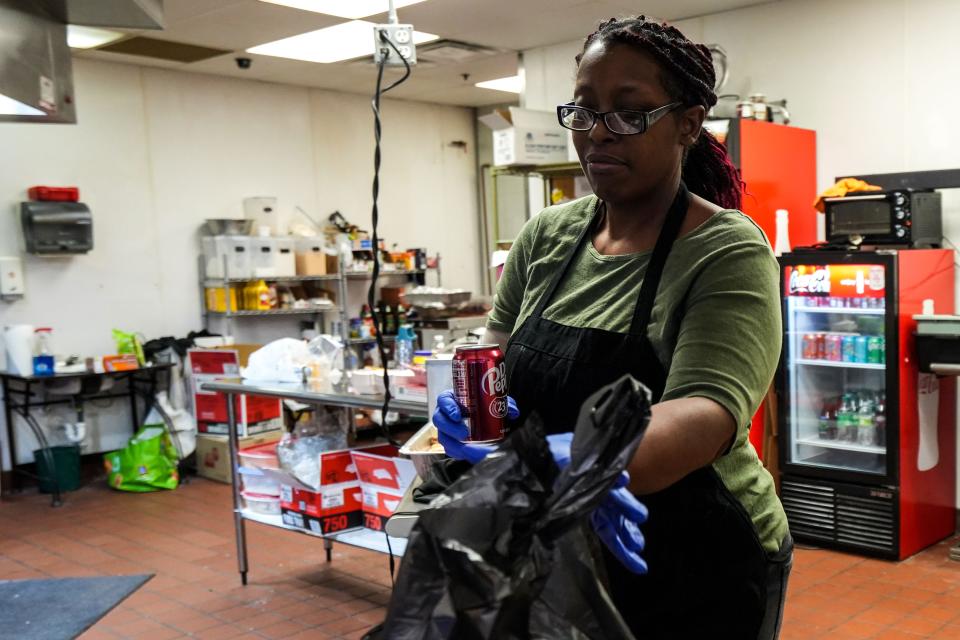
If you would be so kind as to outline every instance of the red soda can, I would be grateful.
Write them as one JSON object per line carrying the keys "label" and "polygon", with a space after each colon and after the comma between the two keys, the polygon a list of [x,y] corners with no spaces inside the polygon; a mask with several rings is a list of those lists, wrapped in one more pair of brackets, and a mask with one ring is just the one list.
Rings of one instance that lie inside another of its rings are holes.
{"label": "red soda can", "polygon": [[819,332],[816,336],[816,359],[823,360],[827,359],[826,338],[825,334]]}
{"label": "red soda can", "polygon": [[817,349],[816,334],[805,334],[802,339],[802,347],[801,351],[803,359],[808,360],[817,359]]}
{"label": "red soda can", "polygon": [[452,373],[454,392],[469,430],[468,441],[475,442],[489,442],[501,440],[505,435],[507,408],[507,393],[505,363],[503,355],[497,345],[469,345],[457,347],[452,363]]}

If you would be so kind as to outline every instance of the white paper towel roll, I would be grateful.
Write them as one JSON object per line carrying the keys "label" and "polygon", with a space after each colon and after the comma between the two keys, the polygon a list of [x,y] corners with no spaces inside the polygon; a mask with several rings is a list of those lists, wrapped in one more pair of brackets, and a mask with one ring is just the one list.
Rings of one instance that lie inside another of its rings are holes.
{"label": "white paper towel roll", "polygon": [[34,340],[34,327],[30,325],[13,325],[4,328],[4,341],[6,352],[6,367],[9,372],[24,375],[32,375],[32,364]]}

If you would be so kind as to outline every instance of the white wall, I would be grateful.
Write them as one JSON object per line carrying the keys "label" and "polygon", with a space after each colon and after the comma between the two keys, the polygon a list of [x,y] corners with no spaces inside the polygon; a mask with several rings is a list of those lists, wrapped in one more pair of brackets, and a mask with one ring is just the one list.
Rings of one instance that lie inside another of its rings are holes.
{"label": "white wall", "polygon": [[[840,175],[960,168],[960,128],[956,127],[955,107],[960,101],[960,44],[955,26],[960,23],[960,1],[942,0],[788,0],[679,22],[675,25],[694,41],[721,44],[728,53],[731,75],[723,93],[765,93],[770,99],[788,98],[794,125],[817,130],[818,156],[818,189],[826,188]],[[583,43],[579,40],[524,52],[528,108],[549,110],[571,98],[574,81],[574,57]],[[944,234],[956,244],[960,239],[960,189],[944,191]],[[958,472],[958,498],[960,502],[960,476]],[[957,298],[960,302],[960,273]]]}
{"label": "white wall", "polygon": [[[95,249],[88,255],[62,259],[25,258],[27,296],[19,302],[0,302],[0,326],[19,323],[53,327],[56,352],[98,355],[112,352],[111,328],[135,330],[150,338],[168,335],[181,336],[201,326],[197,278],[198,228],[206,217],[239,217],[244,196],[277,195],[282,212],[292,217],[294,204],[323,219],[337,208],[350,220],[369,229],[373,156],[373,124],[368,97],[319,90],[77,59],[74,64],[79,123],[75,125],[29,125],[0,123],[0,211],[0,255],[17,255],[22,251],[18,219],[13,213],[30,185],[77,185],[94,215]],[[382,236],[402,247],[421,246],[443,255],[444,285],[480,290],[473,109],[385,99],[380,211]],[[121,447],[130,433],[123,404],[111,410],[92,407],[87,418],[95,430],[88,451]],[[280,321],[237,332],[241,340],[260,341],[296,332],[296,321]],[[17,428],[19,459],[28,461],[35,442],[22,424]],[[468,151],[447,146],[454,139],[468,142]],[[4,452],[6,448],[5,427],[0,423]]]}

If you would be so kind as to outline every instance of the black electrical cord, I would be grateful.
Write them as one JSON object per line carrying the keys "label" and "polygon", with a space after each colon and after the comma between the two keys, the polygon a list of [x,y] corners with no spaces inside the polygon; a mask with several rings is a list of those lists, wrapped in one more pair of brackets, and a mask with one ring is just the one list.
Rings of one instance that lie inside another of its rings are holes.
{"label": "black electrical cord", "polygon": [[[391,436],[387,423],[387,418],[391,396],[387,359],[385,353],[380,317],[376,312],[375,298],[380,270],[378,225],[379,219],[378,203],[379,187],[379,175],[381,160],[381,138],[382,130],[380,114],[380,99],[383,94],[388,92],[407,80],[410,74],[410,64],[381,29],[378,33],[382,44],[380,49],[381,57],[378,67],[376,88],[372,101],[372,108],[374,115],[375,149],[374,158],[374,174],[372,190],[373,199],[372,212],[372,242],[373,264],[372,277],[368,291],[367,302],[373,316],[376,343],[383,371],[384,393],[381,415],[381,428],[387,439],[394,446],[402,446]],[[403,62],[405,67],[404,75],[384,89],[381,88],[385,64],[390,51],[384,44],[389,46]]]}

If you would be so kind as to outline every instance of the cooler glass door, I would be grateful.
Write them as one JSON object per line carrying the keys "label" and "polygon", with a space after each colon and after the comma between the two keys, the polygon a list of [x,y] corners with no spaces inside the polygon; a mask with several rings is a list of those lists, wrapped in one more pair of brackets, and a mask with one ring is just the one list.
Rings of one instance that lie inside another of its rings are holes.
{"label": "cooler glass door", "polygon": [[894,317],[887,294],[893,290],[893,260],[884,256],[849,255],[838,264],[825,263],[812,256],[794,255],[783,264],[784,286],[784,379],[786,400],[782,417],[786,426],[784,464],[821,476],[872,481],[892,478],[894,460],[888,454],[888,445],[895,446],[896,421],[890,419],[888,397],[895,402],[896,394],[888,375],[888,345],[895,345],[895,325],[888,319]]}

